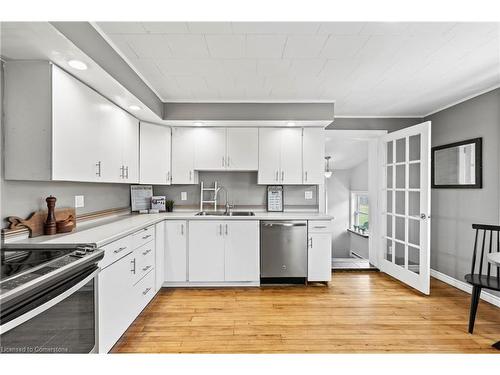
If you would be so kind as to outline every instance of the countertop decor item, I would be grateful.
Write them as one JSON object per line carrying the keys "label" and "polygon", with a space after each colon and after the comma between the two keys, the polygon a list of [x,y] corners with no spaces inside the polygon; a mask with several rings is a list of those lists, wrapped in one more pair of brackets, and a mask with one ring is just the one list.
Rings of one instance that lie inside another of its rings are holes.
{"label": "countertop decor item", "polygon": [[60,220],[56,222],[56,225],[57,233],[67,233],[72,231],[75,227],[75,217],[71,215],[69,217],[64,220]]}
{"label": "countertop decor item", "polygon": [[284,208],[283,195],[284,189],[282,185],[271,185],[267,187],[267,212],[283,212]]}
{"label": "countertop decor item", "polygon": [[169,212],[173,212],[174,202],[173,200],[167,200],[165,203],[166,207],[166,211]]}
{"label": "countertop decor item", "polygon": [[166,196],[152,196],[151,199],[151,208],[152,210],[156,210],[160,212],[162,212],[166,211]]}
{"label": "countertop decor item", "polygon": [[[27,228],[29,231],[29,237],[35,237],[40,236],[44,234],[44,223],[46,219],[48,214],[47,210],[41,210],[32,213],[27,219],[22,219],[16,216],[11,216],[6,219],[9,224],[8,230],[14,230]],[[56,221],[63,221],[72,218],[73,229],[76,227],[76,213],[74,208],[55,208],[55,215]]]}
{"label": "countertop decor item", "polygon": [[149,210],[151,207],[151,199],[153,195],[153,190],[152,185],[130,185],[131,195],[131,206],[132,206],[131,210],[134,211]]}
{"label": "countertop decor item", "polygon": [[46,198],[47,208],[48,208],[47,217],[44,224],[44,234],[47,235],[53,235],[57,233],[56,219],[55,214],[55,210],[56,198],[52,196],[50,196]]}

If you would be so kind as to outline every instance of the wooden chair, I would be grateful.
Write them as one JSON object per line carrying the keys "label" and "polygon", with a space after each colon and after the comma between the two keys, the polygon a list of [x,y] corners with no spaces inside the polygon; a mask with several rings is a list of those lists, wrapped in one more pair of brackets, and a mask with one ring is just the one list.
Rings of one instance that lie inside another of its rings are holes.
{"label": "wooden chair", "polygon": [[[482,289],[487,289],[500,291],[500,267],[493,266],[487,259],[484,253],[500,252],[500,226],[477,224],[473,224],[472,228],[476,230],[472,262],[471,273],[464,276],[465,280],[473,286],[470,309],[469,328],[469,333],[473,334],[474,323]],[[492,276],[492,266],[496,271],[496,277]],[[478,250],[478,240],[482,244]],[[486,270],[486,274],[482,271]],[[482,241],[478,239],[482,238]],[[475,271],[477,267],[477,273]]]}

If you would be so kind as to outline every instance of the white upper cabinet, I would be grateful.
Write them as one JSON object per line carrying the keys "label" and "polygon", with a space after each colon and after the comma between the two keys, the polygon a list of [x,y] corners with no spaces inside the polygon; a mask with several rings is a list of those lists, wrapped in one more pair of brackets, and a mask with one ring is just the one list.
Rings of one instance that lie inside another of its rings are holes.
{"label": "white upper cabinet", "polygon": [[303,146],[302,150],[303,158],[303,184],[320,184],[324,183],[324,167],[325,145],[325,130],[321,128],[303,128]]}
{"label": "white upper cabinet", "polygon": [[282,128],[261,128],[258,130],[259,134],[259,153],[258,162],[259,166],[258,173],[258,184],[279,184],[280,182],[281,137],[282,132]]}
{"label": "white upper cabinet", "polygon": [[225,170],[226,166],[226,128],[195,128],[196,134],[195,165],[195,169],[200,170]]}
{"label": "white upper cabinet", "polygon": [[144,184],[167,185],[171,183],[171,128],[164,126],[141,122],[140,127],[140,183]]}
{"label": "white upper cabinet", "polygon": [[287,128],[283,128],[281,136],[281,159],[280,184],[302,184],[302,129],[298,128],[289,129]]}
{"label": "white upper cabinet", "polygon": [[198,184],[198,172],[195,172],[194,164],[195,160],[196,134],[197,129],[185,127],[172,128],[172,184]]}
{"label": "white upper cabinet", "polygon": [[92,89],[51,63],[43,61],[13,61],[5,63],[5,175],[6,179],[31,180],[46,180],[134,183],[138,181],[138,128],[139,124],[137,120]]}
{"label": "white upper cabinet", "polygon": [[244,171],[253,171],[258,170],[258,128],[227,128],[226,167],[227,170]]}
{"label": "white upper cabinet", "polygon": [[261,128],[259,131],[259,165],[258,184],[302,184],[302,129],[272,128]]}

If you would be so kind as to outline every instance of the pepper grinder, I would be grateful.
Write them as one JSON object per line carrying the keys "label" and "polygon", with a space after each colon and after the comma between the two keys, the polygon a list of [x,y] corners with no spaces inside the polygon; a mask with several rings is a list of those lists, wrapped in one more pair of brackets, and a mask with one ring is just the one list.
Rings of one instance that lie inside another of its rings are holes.
{"label": "pepper grinder", "polygon": [[48,210],[47,218],[44,224],[44,234],[47,235],[53,235],[57,233],[56,219],[55,214],[55,208],[56,198],[52,196],[46,197],[46,201]]}

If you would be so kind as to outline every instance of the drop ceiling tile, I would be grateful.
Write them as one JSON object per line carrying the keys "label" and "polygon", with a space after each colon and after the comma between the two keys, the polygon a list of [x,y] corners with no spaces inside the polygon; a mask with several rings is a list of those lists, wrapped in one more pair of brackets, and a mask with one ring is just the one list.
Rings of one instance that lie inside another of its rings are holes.
{"label": "drop ceiling tile", "polygon": [[148,32],[152,33],[175,34],[182,34],[189,33],[189,30],[185,22],[142,22],[144,29]]}
{"label": "drop ceiling tile", "polygon": [[209,51],[212,58],[243,58],[245,54],[245,35],[207,35],[205,36]]}
{"label": "drop ceiling tile", "polygon": [[400,49],[412,39],[406,36],[390,36],[392,37],[374,35],[370,37],[358,52],[355,58],[374,61],[376,59],[384,60],[388,66],[394,63],[393,57],[397,55]]}
{"label": "drop ceiling tile", "polygon": [[140,59],[167,59],[172,57],[172,54],[166,39],[165,35],[155,34],[129,34],[125,36],[125,40],[135,53]]}
{"label": "drop ceiling tile", "polygon": [[212,59],[171,59],[167,60],[158,61],[158,65],[159,69],[163,74],[168,75],[207,75],[214,74],[219,71],[219,67],[217,61]]}
{"label": "drop ceiling tile", "polygon": [[322,51],[321,52],[321,56],[326,58],[335,59],[343,58],[346,59],[351,58],[356,55],[357,52],[360,51],[367,42],[370,37],[364,36],[343,36],[331,35],[328,39]]}
{"label": "drop ceiling tile", "polygon": [[258,74],[265,76],[282,75],[280,74],[288,73],[290,68],[291,62],[290,60],[272,59],[263,59],[257,61],[257,70]]}
{"label": "drop ceiling tile", "polygon": [[315,22],[233,22],[232,26],[234,34],[285,34],[289,35],[298,34],[316,34],[320,25]]}
{"label": "drop ceiling tile", "polygon": [[194,34],[232,34],[231,22],[188,22],[187,24],[190,32]]}
{"label": "drop ceiling tile", "polygon": [[256,74],[257,69],[256,68],[256,60],[248,59],[221,59],[219,60],[213,60],[217,62],[219,68],[219,72],[226,74],[230,74],[235,76],[242,75],[249,75]]}
{"label": "drop ceiling tile", "polygon": [[146,31],[140,22],[97,22],[97,25],[107,34],[135,34],[146,33]]}
{"label": "drop ceiling tile", "polygon": [[127,41],[127,35],[125,34],[111,34],[113,35],[108,35],[108,37],[111,41],[111,42],[119,51],[123,55],[127,58],[130,59],[135,59],[140,57],[136,54],[136,53],[131,47],[131,46]]}
{"label": "drop ceiling tile", "polygon": [[323,34],[344,35],[355,35],[359,34],[365,24],[362,22],[322,22],[319,29],[317,34]]}
{"label": "drop ceiling tile", "polygon": [[288,36],[283,57],[292,59],[295,58],[317,58],[319,55],[327,39],[327,35],[318,35],[310,36],[301,35],[297,36]]}
{"label": "drop ceiling tile", "polygon": [[246,38],[246,47],[245,56],[249,58],[281,58],[286,39],[286,36],[282,35],[248,35]]}
{"label": "drop ceiling tile", "polygon": [[341,59],[337,60],[327,60],[323,68],[319,74],[319,78],[325,80],[329,81],[331,83],[339,83],[339,82],[351,79],[352,74],[359,64],[359,62],[354,60],[346,59]]}
{"label": "drop ceiling tile", "polygon": [[409,35],[421,35],[430,34],[435,36],[448,33],[456,24],[452,22],[410,22],[407,31]]}
{"label": "drop ceiling tile", "polygon": [[173,34],[164,35],[172,52],[172,56],[175,58],[205,58],[209,57],[209,55],[205,40],[203,35]]}
{"label": "drop ceiling tile", "polygon": [[364,26],[360,32],[361,35],[407,35],[408,33],[409,23],[399,22],[365,22]]}
{"label": "drop ceiling tile", "polygon": [[302,75],[311,76],[317,76],[326,64],[327,59],[297,59],[291,61],[290,72],[298,76]]}

